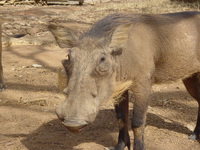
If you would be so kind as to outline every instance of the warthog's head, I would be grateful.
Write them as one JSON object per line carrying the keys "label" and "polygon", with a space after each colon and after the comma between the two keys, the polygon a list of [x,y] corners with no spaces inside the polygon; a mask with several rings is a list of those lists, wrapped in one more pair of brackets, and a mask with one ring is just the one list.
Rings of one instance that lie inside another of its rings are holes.
{"label": "warthog's head", "polygon": [[109,99],[112,94],[114,90],[116,77],[116,71],[117,65],[114,57],[120,56],[122,52],[121,48],[114,45],[120,38],[114,39],[112,34],[109,44],[105,44],[105,39],[93,38],[87,36],[83,36],[79,38],[75,32],[70,29],[66,28],[61,28],[60,26],[50,25],[49,27],[51,31],[54,35],[57,41],[59,46],[62,48],[70,47],[67,58],[61,61],[66,71],[68,80],[68,84],[65,90],[66,96],[67,94],[67,99],[58,106],[56,110],[57,116],[61,119],[63,124],[71,131],[75,132],[80,131],[89,123],[93,122],[99,110],[99,105],[104,101]]}

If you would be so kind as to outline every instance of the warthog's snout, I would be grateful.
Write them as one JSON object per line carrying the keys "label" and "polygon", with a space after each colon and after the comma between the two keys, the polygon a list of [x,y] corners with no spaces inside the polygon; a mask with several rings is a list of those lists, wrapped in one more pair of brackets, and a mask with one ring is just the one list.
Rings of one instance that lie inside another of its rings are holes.
{"label": "warthog's snout", "polygon": [[83,128],[87,126],[88,124],[85,120],[81,119],[72,118],[68,118],[63,115],[62,111],[61,107],[62,109],[62,105],[59,105],[56,110],[56,113],[58,117],[62,122],[62,123],[69,131],[74,132],[80,132]]}
{"label": "warthog's snout", "polygon": [[63,120],[62,122],[63,124],[69,131],[74,132],[78,132],[83,131],[81,130],[89,124],[85,121],[83,120]]}

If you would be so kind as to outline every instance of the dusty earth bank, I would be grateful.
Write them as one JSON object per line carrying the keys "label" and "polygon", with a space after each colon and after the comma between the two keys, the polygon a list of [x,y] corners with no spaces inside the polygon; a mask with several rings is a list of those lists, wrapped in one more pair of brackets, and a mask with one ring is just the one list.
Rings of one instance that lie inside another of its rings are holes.
{"label": "dusty earth bank", "polygon": [[[113,1],[105,3],[99,3],[94,5],[88,4],[81,6],[72,5],[60,6],[18,6],[0,6],[0,15],[6,19],[3,25],[4,32],[3,35],[3,58],[4,74],[8,89],[0,94],[0,150],[82,150],[102,150],[115,145],[117,141],[118,129],[112,104],[110,103],[103,105],[94,123],[82,132],[78,134],[72,134],[65,129],[57,118],[54,112],[55,106],[65,98],[57,85],[57,69],[61,67],[60,60],[65,57],[65,50],[60,49],[55,43],[53,38],[48,30],[47,26],[49,22],[60,23],[70,26],[82,32],[94,22],[103,16],[110,13],[120,11],[128,11],[148,13],[169,12],[188,10],[199,10],[195,7],[191,7],[185,4],[180,7],[169,2],[150,0],[151,1],[144,0],[143,2],[135,0],[135,3],[128,1]],[[188,136],[192,131],[195,125],[197,110],[197,103],[187,93],[181,82],[177,81],[176,83],[159,85],[153,86],[153,94],[149,110],[145,134],[145,142],[148,150],[199,150],[200,146],[198,141],[194,141],[188,140]],[[131,141],[133,139],[132,132],[130,128]],[[130,113],[132,106],[130,103]]]}

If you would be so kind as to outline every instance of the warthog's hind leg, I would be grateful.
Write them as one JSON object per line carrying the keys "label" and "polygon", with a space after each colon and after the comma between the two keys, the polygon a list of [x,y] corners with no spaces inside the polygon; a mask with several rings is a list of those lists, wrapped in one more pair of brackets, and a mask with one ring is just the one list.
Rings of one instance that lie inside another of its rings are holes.
{"label": "warthog's hind leg", "polygon": [[[3,68],[1,62],[1,58],[0,59],[0,92],[1,92],[6,89],[6,86],[3,80]],[[0,56],[1,57],[1,55]]]}
{"label": "warthog's hind leg", "polygon": [[4,91],[6,88],[6,87],[3,81],[0,81],[0,92]]}
{"label": "warthog's hind leg", "polygon": [[196,126],[193,133],[189,136],[189,139],[194,140],[200,139],[200,73],[197,73],[192,76],[188,78],[183,80],[183,82],[187,90],[190,94],[192,97],[196,99],[199,105],[198,112],[198,114]]}
{"label": "warthog's hind leg", "polygon": [[[1,56],[1,44],[0,46],[0,92],[1,92],[6,89],[6,86],[4,82],[3,75],[3,70]],[[0,41],[1,43],[1,39]]]}
{"label": "warthog's hind leg", "polygon": [[129,150],[130,150],[130,139],[128,131],[128,115],[129,107],[128,90],[126,91],[122,94],[121,99],[119,103],[115,105],[115,109],[117,118],[119,122],[119,130],[118,143],[115,148],[115,150],[123,150],[127,145],[128,149]]}

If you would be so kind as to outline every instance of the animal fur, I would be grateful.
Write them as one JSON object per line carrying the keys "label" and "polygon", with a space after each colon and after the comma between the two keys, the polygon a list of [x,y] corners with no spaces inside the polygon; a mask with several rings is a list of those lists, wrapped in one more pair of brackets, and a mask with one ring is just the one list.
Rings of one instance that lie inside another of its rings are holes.
{"label": "animal fur", "polygon": [[121,103],[119,102],[123,101],[123,97],[122,99],[121,96],[123,93],[124,92],[129,89],[129,88],[132,84],[132,82],[130,79],[129,81],[121,82],[120,81],[116,83],[113,94],[112,94],[111,98],[114,104]]}

